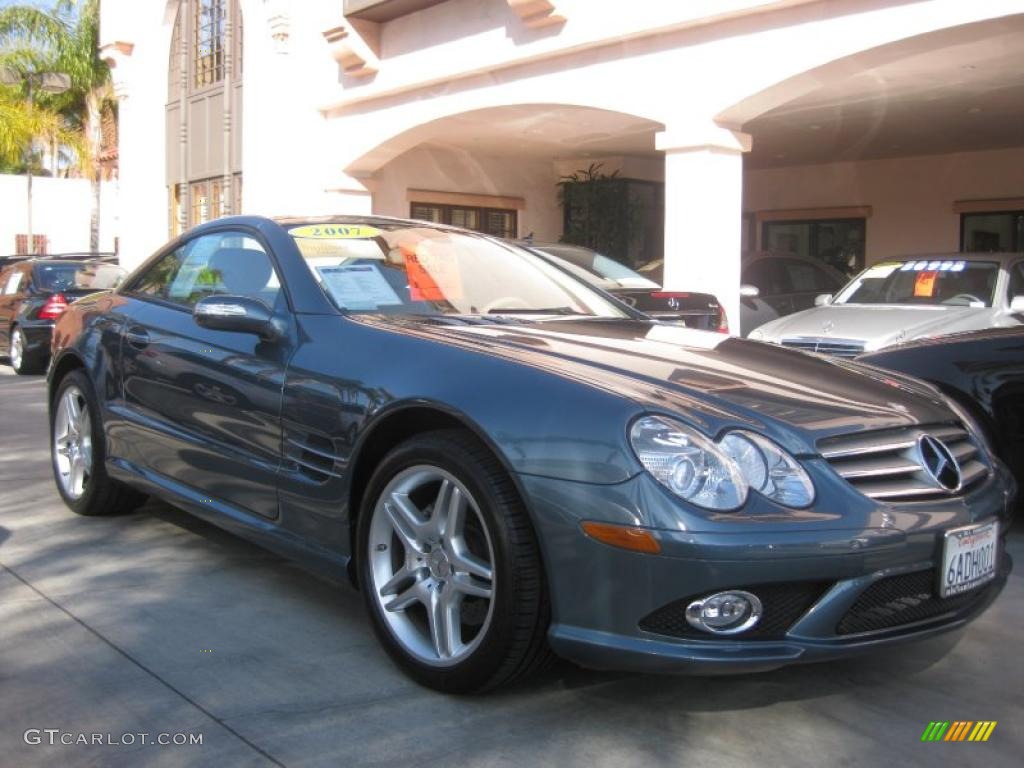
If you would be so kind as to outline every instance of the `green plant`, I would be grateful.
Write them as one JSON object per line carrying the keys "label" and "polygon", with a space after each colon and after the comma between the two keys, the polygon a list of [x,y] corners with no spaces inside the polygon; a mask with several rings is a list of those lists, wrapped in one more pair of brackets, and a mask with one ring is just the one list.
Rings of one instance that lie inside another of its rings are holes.
{"label": "green plant", "polygon": [[604,164],[592,163],[585,169],[579,169],[570,175],[562,176],[558,182],[559,198],[564,214],[564,227],[561,241],[590,248],[618,260],[628,262],[631,234],[639,222],[639,210],[629,193],[628,183],[618,177],[618,170],[606,175],[601,169]]}

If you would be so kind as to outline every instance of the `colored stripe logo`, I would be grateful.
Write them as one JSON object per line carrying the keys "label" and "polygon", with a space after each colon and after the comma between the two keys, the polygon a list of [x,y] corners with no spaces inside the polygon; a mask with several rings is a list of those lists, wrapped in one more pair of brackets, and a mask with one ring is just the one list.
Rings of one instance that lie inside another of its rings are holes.
{"label": "colored stripe logo", "polygon": [[932,721],[928,725],[921,737],[920,741],[975,741],[979,742],[988,741],[998,721]]}

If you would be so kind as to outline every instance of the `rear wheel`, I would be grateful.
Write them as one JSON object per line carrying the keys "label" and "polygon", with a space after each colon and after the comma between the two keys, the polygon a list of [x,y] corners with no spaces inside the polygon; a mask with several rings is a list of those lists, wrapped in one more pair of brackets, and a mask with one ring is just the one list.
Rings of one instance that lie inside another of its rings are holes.
{"label": "rear wheel", "polygon": [[14,327],[10,334],[9,359],[11,366],[15,372],[20,375],[37,374],[43,371],[43,357],[28,351],[28,343],[23,331],[20,327]]}
{"label": "rear wheel", "polygon": [[365,493],[358,534],[361,586],[376,633],[393,659],[412,677],[426,686],[449,692],[480,691],[506,683],[538,667],[549,655],[545,638],[550,613],[538,548],[529,519],[506,472],[489,451],[468,433],[445,430],[414,437],[389,453],[375,472]]}
{"label": "rear wheel", "polygon": [[52,466],[58,490],[67,506],[77,513],[84,515],[105,515],[127,512],[142,504],[146,496],[110,478],[105,471],[105,445],[99,411],[90,381],[83,371],[73,371],[61,380],[50,409]]}

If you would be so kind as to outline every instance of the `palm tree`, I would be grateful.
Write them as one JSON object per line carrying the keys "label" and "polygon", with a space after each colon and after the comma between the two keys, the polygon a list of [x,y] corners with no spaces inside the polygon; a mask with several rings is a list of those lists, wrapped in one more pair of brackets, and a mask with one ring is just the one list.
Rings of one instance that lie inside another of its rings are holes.
{"label": "palm tree", "polygon": [[26,151],[34,142],[43,141],[50,145],[64,146],[73,149],[85,148],[79,133],[68,129],[62,115],[39,105],[31,105],[11,88],[0,88],[0,169],[23,169],[26,162],[33,162]]}
{"label": "palm tree", "polygon": [[99,250],[100,170],[97,160],[102,144],[102,118],[105,111],[117,108],[108,67],[98,56],[99,22],[99,0],[58,0],[51,11],[27,4],[11,5],[0,9],[0,44],[9,56],[15,50],[20,71],[53,71],[69,75],[71,87],[62,94],[39,96],[40,107],[62,115],[71,131],[77,132],[80,139],[62,144],[78,150],[79,170],[89,173],[92,183],[93,200],[90,227],[90,250]]}

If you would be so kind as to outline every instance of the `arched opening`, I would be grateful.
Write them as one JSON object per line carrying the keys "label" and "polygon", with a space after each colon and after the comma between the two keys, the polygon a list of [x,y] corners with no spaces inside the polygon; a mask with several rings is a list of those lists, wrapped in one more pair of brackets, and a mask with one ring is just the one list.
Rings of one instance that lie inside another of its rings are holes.
{"label": "arched opening", "polygon": [[941,29],[864,51],[811,69],[752,95],[716,115],[724,123],[739,125],[753,137],[753,149],[745,158],[744,191],[744,225],[757,249],[820,260],[848,274],[883,258],[922,252],[946,253],[961,250],[1015,250],[1024,247],[1024,189],[1015,170],[1024,160],[1024,70],[1020,66],[1020,51],[1024,49],[1024,14]]}
{"label": "arched opening", "polygon": [[616,220],[608,223],[607,255],[634,266],[661,257],[663,238],[663,161],[654,147],[654,135],[663,125],[642,117],[601,109],[561,104],[513,104],[464,112],[421,124],[390,138],[348,165],[346,172],[363,180],[372,191],[374,213],[450,223],[505,237],[532,237],[538,241],[556,241],[571,230],[587,204],[588,185],[600,187]]}
{"label": "arched opening", "polygon": [[241,117],[243,86],[242,14],[239,0],[180,0],[173,28],[168,60],[168,94],[166,108],[166,146],[170,236],[175,236],[191,226],[222,216],[240,212],[242,184]]}

